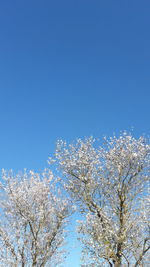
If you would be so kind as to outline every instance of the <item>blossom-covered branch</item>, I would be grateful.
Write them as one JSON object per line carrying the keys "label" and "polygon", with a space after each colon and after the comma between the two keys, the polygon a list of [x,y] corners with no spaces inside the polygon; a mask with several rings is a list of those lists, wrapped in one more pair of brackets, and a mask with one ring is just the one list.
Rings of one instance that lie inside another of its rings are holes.
{"label": "blossom-covered branch", "polygon": [[3,170],[3,182],[1,183],[0,200],[1,213],[0,224],[0,258],[1,266],[9,266],[13,267],[17,266],[32,266],[40,267],[57,265],[61,260],[62,251],[61,247],[63,246],[66,220],[69,214],[69,206],[67,201],[63,199],[60,190],[54,177],[50,170],[44,170],[42,175],[35,173],[32,171],[21,174],[15,176],[11,173],[7,173]]}
{"label": "blossom-covered branch", "polygon": [[[86,266],[138,266],[138,264],[144,265],[149,251],[149,218],[148,220],[149,206],[147,204],[149,200],[148,188],[150,169],[150,146],[143,137],[136,139],[130,134],[124,132],[118,137],[114,136],[110,138],[104,138],[104,145],[99,147],[95,144],[95,140],[91,138],[83,140],[79,139],[76,143],[68,145],[62,141],[57,142],[56,157],[67,181],[66,188],[79,205],[81,213],[86,215],[85,220],[80,221],[79,231],[82,235],[82,241],[84,245],[84,258],[86,261]],[[91,256],[87,264],[87,255]]]}

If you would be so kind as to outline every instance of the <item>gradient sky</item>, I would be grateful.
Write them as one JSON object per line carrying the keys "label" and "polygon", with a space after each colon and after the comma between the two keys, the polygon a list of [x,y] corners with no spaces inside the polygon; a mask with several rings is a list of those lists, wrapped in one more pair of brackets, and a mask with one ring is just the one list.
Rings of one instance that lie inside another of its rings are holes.
{"label": "gradient sky", "polygon": [[[40,170],[47,165],[46,161],[49,155],[54,152],[56,140],[60,138],[70,141],[80,137],[91,136],[100,137],[117,133],[121,130],[130,130],[133,126],[136,137],[144,133],[148,135],[150,131],[149,117],[150,110],[149,106],[150,98],[150,0],[143,0],[56,0],[6,0],[0,2],[0,138],[0,168],[19,170],[24,168]],[[66,264],[67,267],[76,267],[80,266],[78,257],[73,248]],[[71,237],[69,243],[74,243]]]}

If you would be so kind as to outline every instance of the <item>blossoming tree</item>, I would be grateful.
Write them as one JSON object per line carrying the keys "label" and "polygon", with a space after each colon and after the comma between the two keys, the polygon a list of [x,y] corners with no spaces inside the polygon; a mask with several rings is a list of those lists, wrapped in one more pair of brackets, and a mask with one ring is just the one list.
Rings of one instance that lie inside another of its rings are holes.
{"label": "blossoming tree", "polygon": [[118,137],[104,138],[104,144],[99,147],[95,144],[95,140],[91,138],[84,140],[77,140],[77,142],[68,146],[65,142],[61,141],[57,142],[56,157],[65,176],[67,181],[65,186],[71,195],[78,203],[81,211],[85,216],[83,220],[79,224],[79,230],[83,244],[84,252],[84,259],[86,264],[81,266],[113,266],[117,267],[124,266],[142,266],[146,267],[150,248],[150,226],[148,217],[149,215],[149,201],[148,186],[150,166],[150,146],[143,137],[136,139],[130,134],[124,132]]}
{"label": "blossoming tree", "polygon": [[28,172],[24,172],[24,174],[14,176],[10,173],[3,172],[3,182],[1,182],[0,201],[0,266],[23,267],[29,266],[34,267],[54,266],[61,262],[60,261],[62,252],[61,246],[63,246],[65,223],[69,213],[69,209],[67,201],[62,199],[61,194],[53,175],[50,170],[46,170],[40,175],[32,171]]}

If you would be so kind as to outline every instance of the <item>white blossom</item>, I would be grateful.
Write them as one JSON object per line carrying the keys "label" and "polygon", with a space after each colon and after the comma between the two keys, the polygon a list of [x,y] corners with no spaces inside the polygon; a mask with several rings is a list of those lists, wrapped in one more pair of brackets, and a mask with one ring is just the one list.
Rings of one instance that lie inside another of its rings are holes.
{"label": "white blossom", "polygon": [[148,215],[149,206],[148,205],[148,188],[150,168],[150,146],[143,137],[136,139],[130,134],[125,132],[118,137],[114,136],[109,139],[105,138],[103,146],[95,146],[95,140],[91,138],[83,140],[79,139],[76,143],[68,146],[65,142],[59,140],[56,151],[56,158],[59,162],[62,171],[66,178],[67,182],[66,188],[79,205],[81,213],[86,215],[84,220],[79,223],[79,231],[84,247],[84,259],[86,262],[86,266],[134,266],[142,266],[146,267],[146,261],[149,251],[149,244],[150,238],[149,233],[150,229]]}
{"label": "white blossom", "polygon": [[50,170],[45,170],[41,175],[32,171],[26,172],[14,176],[12,172],[8,173],[3,170],[3,181],[1,182],[0,201],[0,211],[1,215],[0,220],[0,266],[21,267],[26,267],[34,266],[38,267],[51,266],[55,266],[61,262],[62,254],[62,247],[64,243],[65,227],[66,219],[69,214],[69,209],[68,202],[62,198],[61,192],[58,188],[57,182]]}

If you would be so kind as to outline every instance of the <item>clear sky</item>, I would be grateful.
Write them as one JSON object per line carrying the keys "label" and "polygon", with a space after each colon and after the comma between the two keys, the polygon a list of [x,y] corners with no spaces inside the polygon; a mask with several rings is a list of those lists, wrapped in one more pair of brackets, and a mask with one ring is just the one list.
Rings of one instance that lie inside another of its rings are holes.
{"label": "clear sky", "polygon": [[[0,168],[20,170],[24,168],[39,170],[46,166],[46,161],[49,155],[54,152],[56,139],[61,138],[70,141],[78,137],[90,136],[99,137],[106,135],[111,135],[125,129],[130,130],[132,126],[136,135],[144,134],[148,135],[150,131],[149,117],[150,110],[149,106],[150,98],[150,0],[43,0],[6,0],[0,2],[0,138]],[[73,250],[66,267],[79,267],[79,261]]]}

